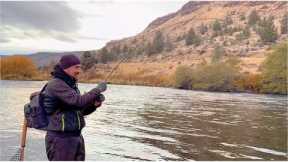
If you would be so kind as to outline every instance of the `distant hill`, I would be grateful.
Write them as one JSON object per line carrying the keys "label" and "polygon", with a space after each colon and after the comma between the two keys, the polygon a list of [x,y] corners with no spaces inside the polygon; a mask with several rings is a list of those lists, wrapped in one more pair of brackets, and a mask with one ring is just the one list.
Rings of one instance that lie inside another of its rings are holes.
{"label": "distant hill", "polygon": [[83,52],[76,51],[78,52],[63,52],[59,53],[45,52],[41,52],[29,55],[26,56],[30,57],[33,60],[38,67],[45,66],[53,62],[58,62],[63,55],[70,54],[74,54],[80,58]]}
{"label": "distant hill", "polygon": [[[77,52],[41,52],[25,55],[26,56],[32,59],[37,66],[38,67],[49,66],[47,65],[52,64],[58,62],[60,58],[64,55],[69,54],[74,54],[80,58],[83,52],[79,51],[75,51]],[[7,55],[2,55],[0,57],[4,57]]]}

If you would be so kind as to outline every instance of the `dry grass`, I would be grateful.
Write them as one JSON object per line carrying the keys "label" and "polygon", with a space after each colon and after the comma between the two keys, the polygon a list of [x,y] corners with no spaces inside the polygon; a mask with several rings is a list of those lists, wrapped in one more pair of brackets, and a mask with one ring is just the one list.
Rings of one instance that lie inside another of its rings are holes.
{"label": "dry grass", "polygon": [[[157,60],[150,58],[144,61],[137,61],[125,63],[121,64],[114,72],[107,81],[114,84],[144,85],[151,86],[158,86],[169,87],[174,86],[174,80],[173,76],[177,67],[180,65],[186,65],[193,68],[200,64],[204,61],[208,63],[210,62],[209,57],[198,58],[193,55],[182,55],[173,57],[171,61],[170,59]],[[93,83],[97,83],[104,80],[114,67],[115,67],[116,63],[111,63],[109,64],[98,64],[93,67],[87,71],[83,72],[80,77],[80,82]],[[259,72],[259,68],[266,56],[264,53],[257,53],[253,54],[248,57],[242,57],[240,65],[241,69],[241,72],[248,72],[251,74],[256,74]],[[42,79],[46,80],[50,78],[50,71],[45,71],[40,73],[41,75],[36,80]]]}
{"label": "dry grass", "polygon": [[[173,83],[171,76],[173,72],[171,70],[167,69],[168,65],[163,64],[151,63],[147,64],[137,63],[125,63],[120,65],[118,69],[110,76],[107,81],[114,84],[125,84],[136,85],[159,86],[172,86],[172,81]],[[81,77],[81,81],[93,83],[98,82],[104,80],[109,73],[115,65],[116,64],[112,64],[108,65],[98,65],[94,68],[84,73]]]}

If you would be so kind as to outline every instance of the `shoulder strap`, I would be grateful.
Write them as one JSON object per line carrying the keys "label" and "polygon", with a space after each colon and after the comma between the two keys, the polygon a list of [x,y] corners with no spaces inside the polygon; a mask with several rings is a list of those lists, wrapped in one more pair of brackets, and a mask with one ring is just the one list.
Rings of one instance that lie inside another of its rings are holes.
{"label": "shoulder strap", "polygon": [[47,86],[48,83],[46,83],[42,89],[40,90],[42,91],[37,91],[32,93],[31,95],[30,93],[30,102],[36,95],[40,95],[40,97],[43,91],[44,91]]}
{"label": "shoulder strap", "polygon": [[39,94],[39,101],[38,99],[39,105],[41,105],[43,108],[43,92],[47,86],[48,84],[47,82],[41,90]]}

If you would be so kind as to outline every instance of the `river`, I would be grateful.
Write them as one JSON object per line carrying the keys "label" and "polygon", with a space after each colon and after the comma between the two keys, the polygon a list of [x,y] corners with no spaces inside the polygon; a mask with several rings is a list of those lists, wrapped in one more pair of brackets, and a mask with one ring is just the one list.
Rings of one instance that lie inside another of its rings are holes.
{"label": "river", "polygon": [[[108,90],[104,93],[106,100],[98,110],[86,118],[86,127],[82,130],[86,145],[86,160],[124,161],[131,160],[236,160],[288,160],[287,155],[287,96],[251,94],[243,93],[220,93],[182,90],[167,88],[119,85],[109,85]],[[23,105],[28,102],[30,93],[37,91],[47,82],[44,81],[0,81],[1,86],[0,105],[1,124],[0,129],[1,134],[0,139],[1,148],[0,160],[10,160],[19,147],[21,128],[23,120]],[[27,142],[25,153],[25,160],[46,160],[44,137],[45,132],[32,129],[28,129]],[[81,92],[88,91],[93,88],[96,84],[78,84]]]}

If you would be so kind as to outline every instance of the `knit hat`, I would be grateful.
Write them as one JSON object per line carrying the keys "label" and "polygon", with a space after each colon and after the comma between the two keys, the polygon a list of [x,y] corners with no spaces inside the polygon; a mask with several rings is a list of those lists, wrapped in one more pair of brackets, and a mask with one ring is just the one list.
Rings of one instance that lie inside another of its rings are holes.
{"label": "knit hat", "polygon": [[70,55],[66,55],[62,56],[59,62],[59,64],[62,69],[66,69],[70,67],[75,65],[80,64],[80,61],[78,57],[72,54],[68,54]]}

